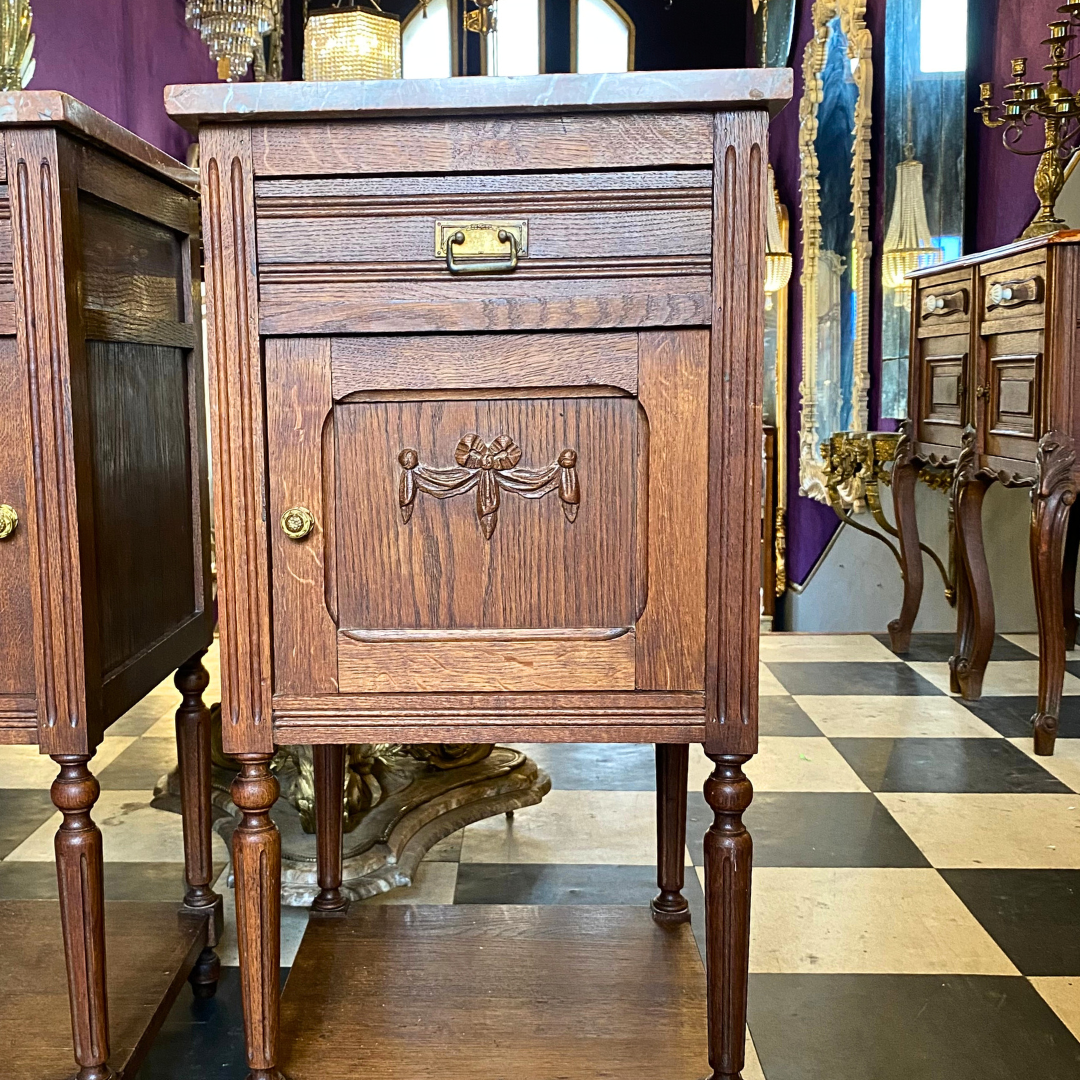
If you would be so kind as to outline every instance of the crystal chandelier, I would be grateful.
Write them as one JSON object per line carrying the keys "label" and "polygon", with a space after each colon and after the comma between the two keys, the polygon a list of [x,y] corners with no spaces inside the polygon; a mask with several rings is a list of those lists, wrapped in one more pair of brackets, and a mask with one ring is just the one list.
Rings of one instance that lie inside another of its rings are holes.
{"label": "crystal chandelier", "polygon": [[883,262],[882,279],[885,287],[894,291],[894,304],[901,308],[910,304],[911,284],[906,278],[907,274],[922,267],[935,265],[943,260],[943,251],[934,245],[927,219],[923,180],[923,164],[913,158],[913,147],[908,143],[905,160],[896,166],[896,192],[888,229],[883,248]]}
{"label": "crystal chandelier", "polygon": [[[381,8],[376,0],[355,0],[347,4],[336,4],[330,9],[309,14],[305,27],[304,64],[304,79],[310,81],[393,79],[402,78],[402,34],[400,17]],[[424,16],[428,5],[423,2]]]}
{"label": "crystal chandelier", "polygon": [[186,20],[188,25],[199,32],[208,49],[211,59],[216,62],[219,78],[225,81],[236,81],[243,77],[256,52],[263,49],[263,36],[273,29],[281,0],[186,0]]}
{"label": "crystal chandelier", "polygon": [[793,262],[792,255],[784,238],[780,215],[781,209],[773,171],[771,165],[768,169],[769,183],[769,190],[766,220],[766,270],[765,293],[771,296],[786,287],[791,277]]}
{"label": "crystal chandelier", "polygon": [[25,87],[33,76],[35,67],[33,56],[35,39],[31,31],[32,14],[29,0],[0,0],[0,90],[6,91],[19,90]]}

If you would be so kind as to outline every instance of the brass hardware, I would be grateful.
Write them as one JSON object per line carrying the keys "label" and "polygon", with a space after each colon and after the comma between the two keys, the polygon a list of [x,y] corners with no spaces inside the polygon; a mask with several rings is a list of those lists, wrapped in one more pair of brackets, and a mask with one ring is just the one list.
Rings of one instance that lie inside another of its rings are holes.
{"label": "brass hardware", "polygon": [[957,313],[966,313],[968,296],[966,289],[961,289],[948,293],[938,294],[930,293],[923,298],[922,311],[924,317]]}
{"label": "brass hardware", "polygon": [[281,528],[290,539],[297,541],[305,539],[311,532],[315,523],[314,515],[305,507],[299,506],[286,510],[280,520]]}
{"label": "brass hardware", "polygon": [[0,540],[4,540],[10,537],[15,531],[19,522],[18,516],[16,510],[8,504],[0,504]]}
{"label": "brass hardware", "polygon": [[976,397],[980,399],[988,400],[990,396],[991,390],[988,385],[980,385],[976,387]]}
{"label": "brass hardware", "polygon": [[997,281],[990,284],[987,291],[988,310],[995,308],[1009,308],[1042,301],[1043,295],[1043,278],[1036,276],[1022,281]]}
{"label": "brass hardware", "polygon": [[[509,272],[516,269],[518,259],[528,255],[528,221],[464,222],[439,222],[435,226],[435,256],[446,258],[448,270],[453,273],[480,273]],[[508,244],[510,248],[510,260],[480,261],[480,257],[505,256]],[[463,258],[473,260],[465,263],[456,261]]]}

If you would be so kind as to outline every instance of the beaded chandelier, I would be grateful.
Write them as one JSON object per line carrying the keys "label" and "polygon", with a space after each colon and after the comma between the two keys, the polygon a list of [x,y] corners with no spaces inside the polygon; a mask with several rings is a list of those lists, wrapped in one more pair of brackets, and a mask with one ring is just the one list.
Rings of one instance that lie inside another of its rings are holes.
{"label": "beaded chandelier", "polygon": [[235,81],[243,77],[256,52],[263,48],[263,36],[271,31],[275,22],[276,8],[281,0],[186,0],[186,20],[189,26],[199,32],[217,66],[219,78],[225,81]]}

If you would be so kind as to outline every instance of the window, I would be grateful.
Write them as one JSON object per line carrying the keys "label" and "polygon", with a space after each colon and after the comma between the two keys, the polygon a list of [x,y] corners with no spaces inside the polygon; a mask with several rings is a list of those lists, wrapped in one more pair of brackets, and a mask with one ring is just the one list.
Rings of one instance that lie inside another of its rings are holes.
{"label": "window", "polygon": [[425,17],[422,9],[418,7],[406,20],[402,28],[403,74],[405,78],[441,78],[451,76],[451,44],[449,0],[430,0]]}
{"label": "window", "polygon": [[496,0],[496,33],[488,38],[488,72],[494,75],[534,75],[540,72],[541,35],[540,30],[540,0]]}
{"label": "window", "polygon": [[629,16],[612,0],[573,0],[572,13],[572,53],[575,71],[585,73],[625,72],[633,68],[633,29]]}
{"label": "window", "polygon": [[967,69],[967,0],[921,0],[920,17],[920,72],[927,73],[960,72]]}

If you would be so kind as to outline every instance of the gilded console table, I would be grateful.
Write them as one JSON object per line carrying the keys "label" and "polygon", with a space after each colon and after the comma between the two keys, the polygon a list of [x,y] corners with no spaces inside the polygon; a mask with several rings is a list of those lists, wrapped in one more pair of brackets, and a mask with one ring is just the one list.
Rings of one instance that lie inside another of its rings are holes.
{"label": "gilded console table", "polygon": [[[201,992],[212,993],[217,977],[216,941],[221,902],[211,889],[209,717],[201,696],[209,680],[201,661],[213,634],[200,332],[198,192],[195,173],[78,102],[54,91],[0,94],[0,396],[4,409],[0,475],[0,743],[35,743],[60,766],[51,797],[64,818],[56,837],[56,857],[78,1077],[106,1080],[132,1060],[111,1060],[106,986],[102,838],[90,815],[100,790],[89,766],[106,729],[174,670],[183,701],[177,715],[188,889],[177,935],[189,939],[167,993],[175,995],[191,968]],[[39,1024],[7,1027],[4,1009],[19,1007],[6,986],[0,1024],[39,1075],[55,1075],[56,1017],[33,1008]],[[127,1000],[113,1012],[123,1018],[124,1053],[135,1052]]]}
{"label": "gilded console table", "polygon": [[1079,476],[1074,449],[1080,433],[1080,385],[1076,377],[1080,296],[1075,283],[1080,261],[1080,233],[1064,231],[976,255],[915,273],[908,423],[897,451],[893,485],[905,564],[905,594],[902,616],[890,627],[896,647],[905,648],[918,609],[921,574],[913,496],[916,472],[926,463],[953,471],[950,500],[956,530],[958,614],[957,645],[950,663],[952,690],[969,700],[978,698],[994,638],[993,599],[982,540],[981,509],[985,492],[992,482],[1032,488],[1030,554],[1039,631],[1040,677],[1037,709],[1032,718],[1036,754],[1052,755],[1058,727],[1066,646],[1076,640],[1074,593],[1080,520],[1070,516]]}
{"label": "gilded console table", "polygon": [[[348,1004],[313,1005],[328,992],[325,966],[307,951],[329,941],[326,962],[374,924],[320,919],[307,935],[285,995],[286,1044],[278,1051],[279,838],[269,814],[279,791],[268,766],[276,743],[315,743],[322,888],[315,910],[340,911],[341,745],[348,742],[636,741],[657,743],[660,868],[655,918],[679,923],[689,917],[682,891],[688,743],[701,741],[716,767],[704,790],[716,819],[707,836],[708,1056],[714,1078],[739,1077],[744,1055],[751,841],[741,821],[752,791],[741,767],[756,750],[766,136],[770,112],[791,94],[791,72],[764,70],[359,83],[174,87],[165,92],[169,112],[200,134],[221,597],[224,747],[244,763],[233,793],[244,816],[233,837],[248,1060],[255,1080],[355,1075],[373,1049],[311,1030],[313,1009],[340,1024]],[[456,1038],[440,1046],[439,1074],[477,1077],[505,1061],[462,1067]],[[375,1031],[381,1010],[361,1005],[352,1023]],[[433,1058],[409,1068],[391,1055],[402,1076],[437,1069]]]}

